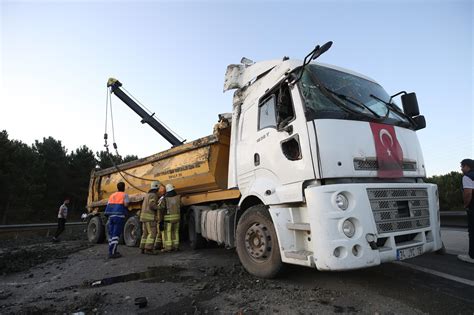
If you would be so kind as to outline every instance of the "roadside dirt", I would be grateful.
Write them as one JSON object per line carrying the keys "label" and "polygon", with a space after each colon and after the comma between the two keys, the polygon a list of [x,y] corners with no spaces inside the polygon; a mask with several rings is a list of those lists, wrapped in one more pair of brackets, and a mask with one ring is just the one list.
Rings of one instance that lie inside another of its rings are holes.
{"label": "roadside dirt", "polygon": [[[31,314],[59,313],[114,314],[119,313],[162,314],[262,314],[367,313],[391,313],[416,314],[420,312],[390,298],[381,296],[367,298],[368,293],[363,290],[355,292],[345,286],[335,273],[331,282],[301,281],[295,276],[307,273],[312,278],[317,278],[318,272],[312,269],[292,267],[278,279],[272,280],[259,279],[248,274],[241,266],[235,251],[217,247],[194,251],[183,247],[182,251],[152,256],[140,254],[138,249],[121,246],[119,250],[125,256],[118,259],[106,259],[107,244],[89,245],[83,240],[62,242],[58,244],[42,243],[3,250],[0,256],[0,264],[6,266],[0,282],[0,314],[26,313]],[[141,308],[135,304],[135,298],[146,297],[148,306]]]}

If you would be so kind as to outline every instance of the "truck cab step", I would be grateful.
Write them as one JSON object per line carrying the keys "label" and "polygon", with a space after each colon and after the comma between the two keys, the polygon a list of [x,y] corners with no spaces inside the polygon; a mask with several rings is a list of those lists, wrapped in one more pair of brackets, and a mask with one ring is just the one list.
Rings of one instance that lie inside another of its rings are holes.
{"label": "truck cab step", "polygon": [[287,223],[287,225],[286,225],[289,230],[294,230],[307,231],[311,231],[310,224],[308,223]]}
{"label": "truck cab step", "polygon": [[285,251],[284,253],[285,257],[290,258],[301,260],[305,260],[305,262],[308,258],[308,257],[313,255],[313,253],[312,251],[300,250],[298,251]]}

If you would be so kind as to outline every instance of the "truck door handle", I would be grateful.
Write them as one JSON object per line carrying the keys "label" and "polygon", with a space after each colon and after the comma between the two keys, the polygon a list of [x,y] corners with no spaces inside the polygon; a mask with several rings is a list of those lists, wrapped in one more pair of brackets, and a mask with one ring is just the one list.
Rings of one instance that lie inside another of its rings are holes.
{"label": "truck door handle", "polygon": [[254,156],[254,165],[257,166],[260,164],[260,157],[258,153],[255,153]]}

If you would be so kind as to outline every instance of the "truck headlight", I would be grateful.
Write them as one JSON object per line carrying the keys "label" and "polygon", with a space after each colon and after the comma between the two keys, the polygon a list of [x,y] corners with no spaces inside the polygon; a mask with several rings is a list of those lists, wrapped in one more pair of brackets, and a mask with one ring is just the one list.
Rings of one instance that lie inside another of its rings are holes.
{"label": "truck headlight", "polygon": [[347,237],[351,238],[354,236],[355,232],[355,225],[350,220],[346,220],[343,222],[342,229],[344,233]]}
{"label": "truck headlight", "polygon": [[348,201],[347,197],[344,194],[340,193],[338,194],[337,195],[335,201],[338,208],[342,210],[346,210],[348,207],[349,202]]}

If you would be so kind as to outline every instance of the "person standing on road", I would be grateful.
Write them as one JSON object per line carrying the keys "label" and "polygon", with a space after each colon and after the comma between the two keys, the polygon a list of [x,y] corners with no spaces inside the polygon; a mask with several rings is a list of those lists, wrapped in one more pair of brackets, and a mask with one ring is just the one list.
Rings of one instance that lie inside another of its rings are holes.
{"label": "person standing on road", "polygon": [[60,207],[58,213],[58,226],[52,241],[55,242],[59,242],[59,235],[65,230],[65,226],[67,217],[68,210],[67,205],[69,204],[70,200],[66,198],[63,203]]}
{"label": "person standing on road", "polygon": [[163,211],[163,221],[160,221],[160,226],[163,226],[163,237],[164,247],[163,251],[167,252],[173,250],[179,250],[179,230],[181,198],[176,192],[172,184],[166,184],[166,193],[164,197],[159,205],[159,211]]}
{"label": "person standing on road", "polygon": [[461,169],[464,175],[462,179],[463,194],[463,198],[464,206],[467,212],[468,220],[469,248],[468,255],[458,255],[458,258],[463,261],[471,263],[474,263],[474,160],[469,159],[465,159],[461,161]]}
{"label": "person standing on road", "polygon": [[108,229],[109,237],[109,251],[108,258],[118,258],[122,256],[117,250],[118,245],[121,234],[124,226],[125,218],[128,212],[129,196],[125,192],[125,183],[119,182],[117,185],[117,192],[113,193],[109,198],[108,203],[105,210],[105,214],[108,218],[109,230]]}
{"label": "person standing on road", "polygon": [[160,181],[153,181],[147,194],[144,198],[140,214],[140,221],[142,224],[142,235],[140,244],[141,254],[155,254],[154,250],[155,242],[157,235],[157,217],[158,201],[159,197],[158,195],[158,191],[161,185]]}
{"label": "person standing on road", "polygon": [[[157,210],[156,213],[156,219],[155,217],[157,231],[154,246],[154,250],[158,251],[159,250],[163,249],[162,230],[163,232],[163,215],[162,211]],[[165,188],[166,187],[161,184],[160,184],[158,192],[158,202],[157,204],[159,209],[159,205],[163,202],[165,193],[166,193]],[[161,221],[161,226],[160,224]]]}

